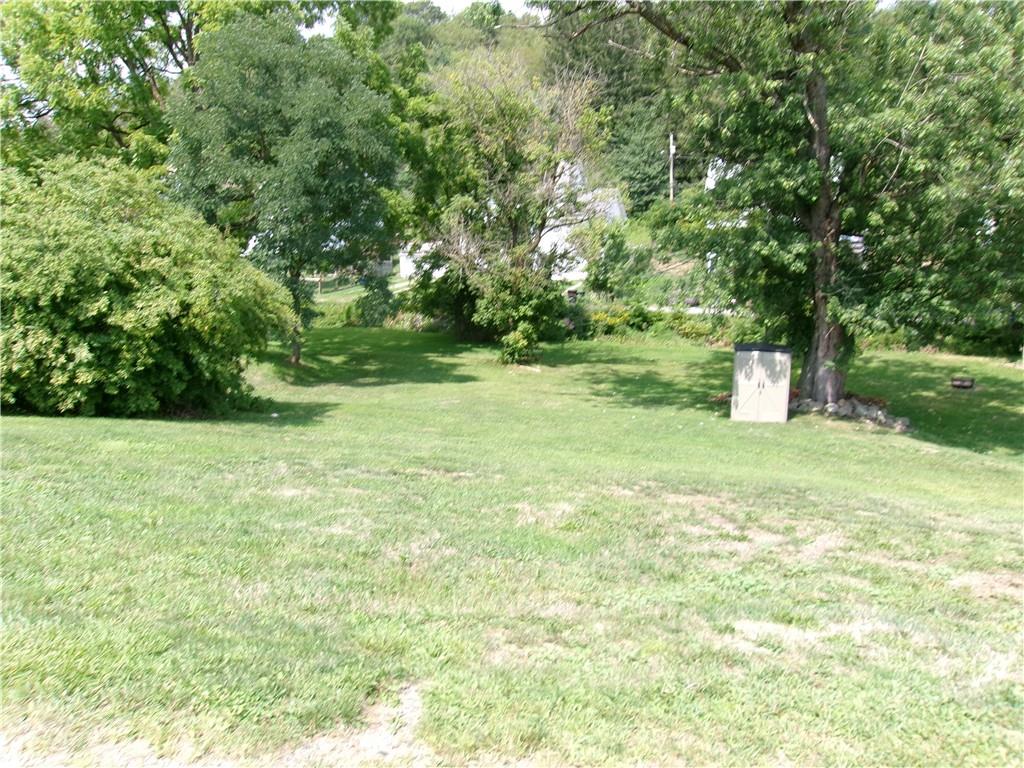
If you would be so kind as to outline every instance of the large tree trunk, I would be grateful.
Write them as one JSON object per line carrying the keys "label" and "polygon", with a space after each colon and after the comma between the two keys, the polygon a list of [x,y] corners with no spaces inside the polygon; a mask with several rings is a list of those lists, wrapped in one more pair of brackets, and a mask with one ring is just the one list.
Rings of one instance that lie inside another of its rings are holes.
{"label": "large tree trunk", "polygon": [[810,210],[808,218],[809,235],[814,245],[813,318],[813,334],[800,378],[800,396],[832,404],[843,397],[845,386],[845,372],[839,369],[839,359],[846,342],[845,329],[829,315],[828,303],[837,279],[837,251],[839,228],[839,212],[832,181],[831,155],[827,114],[827,89],[824,75],[816,69],[809,77],[805,89],[807,116],[811,127],[810,138],[821,176],[818,196]]}
{"label": "large tree trunk", "polygon": [[294,366],[300,365],[301,361],[302,337],[302,318],[301,272],[293,272],[290,276],[292,291],[293,310],[296,318],[296,323],[293,327],[290,338],[290,352],[289,363]]}

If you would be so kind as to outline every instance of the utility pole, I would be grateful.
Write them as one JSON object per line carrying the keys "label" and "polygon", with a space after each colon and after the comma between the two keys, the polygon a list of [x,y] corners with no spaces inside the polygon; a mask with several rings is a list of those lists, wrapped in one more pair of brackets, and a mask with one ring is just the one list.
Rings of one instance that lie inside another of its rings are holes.
{"label": "utility pole", "polygon": [[669,137],[669,201],[674,203],[674,159],[676,148],[674,141],[674,134],[670,132]]}

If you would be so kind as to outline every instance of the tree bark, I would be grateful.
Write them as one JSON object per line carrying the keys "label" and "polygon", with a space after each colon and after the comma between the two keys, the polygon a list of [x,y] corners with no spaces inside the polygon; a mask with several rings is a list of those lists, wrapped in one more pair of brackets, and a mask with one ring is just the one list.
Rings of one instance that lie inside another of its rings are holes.
{"label": "tree bark", "polygon": [[807,117],[811,127],[810,140],[820,174],[820,183],[817,198],[809,211],[808,230],[814,249],[813,313],[813,333],[800,378],[800,396],[827,403],[834,403],[844,396],[846,373],[839,368],[839,358],[846,343],[846,332],[840,323],[830,316],[828,303],[835,287],[837,276],[837,252],[839,228],[839,212],[832,180],[831,153],[827,112],[827,85],[824,75],[816,69],[810,75],[805,87]]}
{"label": "tree bark", "polygon": [[293,310],[296,318],[296,323],[293,327],[290,340],[290,352],[289,363],[294,366],[301,365],[302,333],[302,318],[301,271],[294,271],[290,276],[292,291]]}

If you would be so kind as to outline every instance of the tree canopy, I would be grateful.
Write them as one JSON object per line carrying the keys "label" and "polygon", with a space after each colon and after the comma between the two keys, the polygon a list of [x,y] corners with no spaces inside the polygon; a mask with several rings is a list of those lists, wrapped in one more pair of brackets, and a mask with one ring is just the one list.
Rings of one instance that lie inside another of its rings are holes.
{"label": "tree canopy", "polygon": [[[842,396],[858,338],[890,329],[908,330],[925,342],[957,336],[1018,348],[1024,301],[1024,74],[1024,15],[1018,5],[1001,3],[689,2],[558,0],[537,3],[539,13],[517,17],[492,0],[476,2],[452,17],[430,2],[149,0],[129,4],[12,0],[0,8],[4,28],[0,152],[5,165],[37,176],[59,155],[108,159],[164,175],[172,192],[233,240],[240,251],[288,287],[297,323],[292,332],[292,359],[300,359],[302,326],[312,318],[309,273],[344,268],[361,273],[405,244],[434,243],[417,292],[418,307],[447,315],[456,327],[496,338],[518,332],[522,350],[563,310],[552,274],[558,254],[538,246],[553,227],[569,227],[580,215],[580,177],[590,187],[616,187],[651,245],[637,249],[614,227],[591,235],[596,284],[631,292],[663,264],[682,265],[705,301],[752,319],[766,340],[788,343],[804,353],[800,386],[804,396],[831,402]],[[668,204],[669,133],[675,135],[675,204]],[[622,262],[629,280],[596,274]]]}
{"label": "tree canopy", "polygon": [[550,3],[553,19],[572,35],[590,34],[627,18],[639,19],[670,43],[667,86],[682,155],[712,172],[684,193],[677,207],[659,212],[663,243],[714,256],[714,279],[723,293],[752,307],[773,334],[806,350],[801,386],[804,396],[833,402],[844,394],[844,372],[858,332],[883,324],[916,324],[934,329],[951,321],[980,318],[994,294],[1005,315],[1021,300],[1019,215],[1022,141],[1020,12],[1013,6],[908,4],[878,11],[863,3],[705,3],[663,4],[630,0],[616,3]]}
{"label": "tree canopy", "polygon": [[[386,70],[372,57],[370,37],[364,32],[348,30],[329,38],[313,37],[306,41],[286,15],[242,16],[205,36],[203,58],[189,72],[169,115],[175,131],[170,163],[174,189],[212,222],[244,244],[251,258],[281,280],[291,293],[295,315],[309,321],[311,291],[302,276],[312,271],[371,262],[388,256],[397,247],[393,187],[397,167],[396,130],[387,89]],[[301,328],[293,331],[293,362],[299,362]]]}

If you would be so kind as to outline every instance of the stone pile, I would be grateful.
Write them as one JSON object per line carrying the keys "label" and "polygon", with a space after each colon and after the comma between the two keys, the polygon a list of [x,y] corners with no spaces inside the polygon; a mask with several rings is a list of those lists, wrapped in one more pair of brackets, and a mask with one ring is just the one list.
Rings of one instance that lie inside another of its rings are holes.
{"label": "stone pile", "polygon": [[893,429],[899,432],[907,432],[911,430],[910,419],[903,417],[892,417],[883,407],[859,400],[854,397],[840,399],[837,403],[825,403],[809,399],[795,399],[790,402],[789,406],[790,412],[803,413],[821,413],[828,417],[849,419]]}

